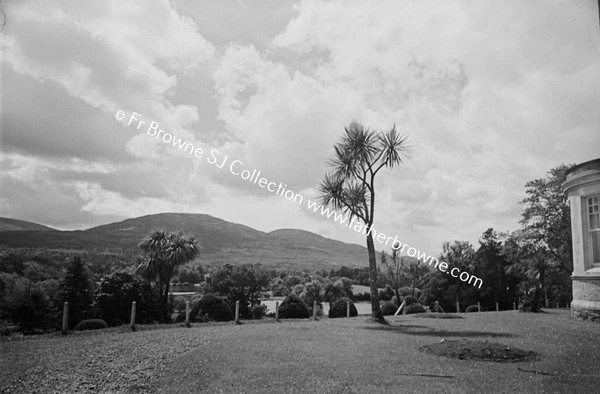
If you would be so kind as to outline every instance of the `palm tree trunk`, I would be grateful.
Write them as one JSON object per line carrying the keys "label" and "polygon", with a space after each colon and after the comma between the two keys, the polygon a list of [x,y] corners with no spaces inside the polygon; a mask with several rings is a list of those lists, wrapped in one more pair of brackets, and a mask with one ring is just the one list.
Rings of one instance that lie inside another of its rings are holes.
{"label": "palm tree trunk", "polygon": [[369,258],[369,276],[371,299],[372,315],[372,319],[376,322],[383,323],[387,323],[381,311],[379,301],[377,283],[377,274],[376,255],[372,233],[368,230],[370,230],[370,225],[367,229],[367,246]]}
{"label": "palm tree trunk", "polygon": [[168,280],[165,285],[164,291],[164,295],[161,297],[162,299],[161,305],[162,309],[162,319],[164,323],[171,323],[171,318],[169,314],[168,299],[170,284]]}

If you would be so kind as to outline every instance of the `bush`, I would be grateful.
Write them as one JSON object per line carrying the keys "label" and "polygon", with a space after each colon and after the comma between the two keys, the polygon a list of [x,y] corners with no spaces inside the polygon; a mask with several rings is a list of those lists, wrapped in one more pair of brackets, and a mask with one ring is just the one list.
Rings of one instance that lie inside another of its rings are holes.
{"label": "bush", "polygon": [[404,301],[406,306],[413,305],[411,304],[416,303],[416,299],[409,295],[405,297],[403,301]]}
{"label": "bush", "polygon": [[385,301],[390,301],[394,295],[394,292],[392,288],[388,285],[386,285],[384,289],[379,291],[379,296],[380,300]]}
{"label": "bush", "polygon": [[[199,322],[203,322],[208,320],[221,321],[229,321],[233,320],[233,315],[230,307],[224,300],[210,293],[203,296],[199,301],[195,303],[190,313],[190,321]],[[185,318],[185,312],[183,312],[184,320]]]}
{"label": "bush", "polygon": [[97,308],[99,313],[99,317],[105,321],[111,326],[116,326],[129,323],[130,321],[132,302],[136,301],[136,322],[141,324],[150,323],[160,318],[160,311],[157,307],[158,303],[157,297],[149,284],[127,272],[117,272],[102,278],[100,285],[95,295]]}
{"label": "bush", "polygon": [[344,297],[335,301],[332,305],[329,311],[329,318],[333,318],[346,317],[347,315],[347,302],[351,303],[350,304],[350,317],[356,317],[358,314],[356,307],[352,301],[348,297]]}
{"label": "bush", "polygon": [[263,304],[253,304],[250,308],[250,312],[252,319],[257,320],[262,319],[266,314],[267,306]]}
{"label": "bush", "polygon": [[75,328],[76,331],[92,330],[108,328],[107,324],[104,320],[100,319],[87,319],[89,320],[84,320],[79,323]]}
{"label": "bush", "polygon": [[474,312],[478,312],[479,310],[479,309],[478,305],[470,305],[466,308],[465,312],[467,313]]}
{"label": "bush", "polygon": [[19,330],[25,334],[34,334],[43,332],[50,328],[50,305],[45,294],[38,290],[33,290],[30,295],[20,294],[11,297],[9,305],[9,315],[13,321],[19,326]]}
{"label": "bush", "polygon": [[307,306],[298,295],[292,293],[287,297],[283,301],[279,308],[279,317],[283,319],[290,318],[310,318],[310,313]]}
{"label": "bush", "polygon": [[395,304],[398,308],[401,305],[404,300],[404,299],[401,295],[399,302],[396,296],[393,296],[391,300],[391,302]]}
{"label": "bush", "polygon": [[384,301],[381,306],[381,310],[384,316],[394,315],[398,308],[399,307],[392,302],[388,301]]}
{"label": "bush", "polygon": [[423,305],[417,303],[413,303],[413,304],[409,306],[406,313],[409,314],[425,313],[426,311]]}
{"label": "bush", "polygon": [[186,305],[186,298],[181,296],[178,296],[174,298],[174,300],[173,307],[175,311],[182,312],[180,311],[185,311]]}

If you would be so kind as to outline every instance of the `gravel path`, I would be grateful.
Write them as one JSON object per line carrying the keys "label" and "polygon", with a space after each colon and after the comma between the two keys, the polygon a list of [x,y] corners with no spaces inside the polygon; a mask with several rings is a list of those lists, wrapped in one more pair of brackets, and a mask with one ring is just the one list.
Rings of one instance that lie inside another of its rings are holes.
{"label": "gravel path", "polygon": [[3,367],[0,373],[0,391],[4,393],[45,392],[146,392],[155,387],[168,361],[175,359],[186,353],[208,344],[218,336],[222,338],[230,330],[235,328],[230,325],[217,324],[209,326],[197,326],[188,329],[176,326],[166,329],[148,329],[136,332],[128,331],[125,327],[102,332],[91,332],[73,333],[66,337],[58,336],[34,338],[0,343],[0,363]]}

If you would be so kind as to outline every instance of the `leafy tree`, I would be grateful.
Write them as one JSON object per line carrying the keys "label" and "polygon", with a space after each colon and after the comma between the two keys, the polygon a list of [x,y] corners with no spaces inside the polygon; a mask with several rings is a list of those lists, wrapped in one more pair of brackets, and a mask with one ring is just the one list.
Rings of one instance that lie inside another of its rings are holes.
{"label": "leafy tree", "polygon": [[313,280],[304,284],[304,292],[300,295],[302,299],[306,304],[311,311],[315,301],[316,301],[318,305],[321,305],[323,301],[324,291],[324,287],[323,282],[317,279],[313,279]]}
{"label": "leafy tree", "polygon": [[61,315],[64,302],[69,302],[69,327],[73,327],[82,320],[86,319],[92,316],[93,312],[93,292],[92,285],[89,279],[89,274],[80,256],[74,256],[59,287],[58,296],[58,305],[55,305]]}
{"label": "leafy tree", "polygon": [[155,305],[157,300],[149,284],[135,277],[131,274],[126,272],[117,272],[103,278],[96,293],[96,303],[100,318],[107,322],[111,326],[125,324],[129,322],[132,302],[136,301],[136,322],[141,323],[150,323],[160,318],[160,311],[156,310]]}
{"label": "leafy tree", "polygon": [[[562,164],[548,171],[547,177],[533,180],[526,184],[526,196],[522,203],[524,208],[520,222],[522,226],[519,235],[521,245],[530,245],[524,253],[527,257],[522,262],[527,266],[523,270],[530,273],[528,280],[539,281],[538,286],[544,295],[544,303],[548,306],[549,299],[548,292],[550,282],[562,289],[569,298],[571,293],[571,282],[569,278],[573,268],[572,263],[572,240],[570,218],[570,209],[567,196],[561,186],[566,179],[566,171],[573,167],[573,164]],[[558,296],[562,297],[560,290]]]}
{"label": "leafy tree", "polygon": [[393,248],[390,259],[384,250],[381,255],[381,263],[384,268],[384,273],[386,281],[393,291],[397,301],[400,303],[401,298],[399,290],[407,281],[405,274],[405,265],[409,260],[398,255],[398,250]]}
{"label": "leafy tree", "polygon": [[14,323],[18,324],[20,331],[26,334],[30,334],[50,328],[50,321],[49,317],[50,311],[50,303],[46,294],[35,287],[33,290],[29,289],[25,292],[16,292],[12,294],[9,306],[10,316]]}
{"label": "leafy tree", "polygon": [[199,265],[195,268],[185,267],[179,270],[178,279],[179,283],[200,283],[204,281],[204,271],[201,265]]}
{"label": "leafy tree", "polygon": [[324,290],[324,301],[328,302],[331,306],[337,299],[345,297],[348,298],[353,298],[352,287],[352,281],[348,278],[341,277],[343,278],[335,278],[329,283],[325,285]]}
{"label": "leafy tree", "polygon": [[192,260],[198,256],[199,252],[197,242],[194,238],[185,236],[179,231],[173,232],[157,229],[148,234],[144,240],[138,245],[145,255],[137,269],[147,280],[153,280],[158,288],[162,322],[171,322],[171,318],[169,312],[169,304],[168,299],[171,279],[177,271],[178,267]]}
{"label": "leafy tree", "polygon": [[210,290],[225,297],[230,305],[234,307],[236,301],[240,301],[240,315],[245,318],[251,318],[250,313],[249,306],[260,303],[260,299],[263,292],[268,288],[270,280],[270,274],[268,270],[263,268],[261,264],[248,264],[236,265],[226,264],[217,268],[211,275]]}
{"label": "leafy tree", "polygon": [[498,239],[498,234],[491,228],[485,231],[480,239],[480,246],[476,253],[476,259],[477,263],[475,271],[478,277],[482,278],[485,287],[480,291],[482,303],[487,305],[490,310],[495,309],[495,303],[498,303],[500,308],[505,309],[509,309],[507,268],[509,264],[502,250],[502,244]]}
{"label": "leafy tree", "polygon": [[[457,301],[463,305],[468,305],[478,301],[479,294],[479,290],[471,285],[438,270],[433,270],[425,275],[426,284],[425,285],[422,300],[430,305],[438,301],[443,310],[454,310]],[[442,251],[438,260],[447,262],[450,267],[456,267],[462,272],[475,272],[476,253],[472,245],[466,241],[454,241],[454,243],[444,242],[442,246]]]}
{"label": "leafy tree", "polygon": [[382,168],[393,168],[403,163],[408,152],[406,138],[397,132],[395,125],[385,133],[376,133],[353,121],[345,130],[345,134],[335,146],[335,155],[332,161],[333,170],[324,176],[319,186],[322,203],[350,214],[350,220],[357,218],[363,221],[354,225],[365,229],[369,261],[369,280],[371,295],[372,318],[376,321],[385,323],[385,319],[381,311],[378,297],[377,280],[378,272],[375,247],[372,234],[375,210],[375,177]]}
{"label": "leafy tree", "polygon": [[544,296],[545,280],[547,275],[548,267],[547,261],[550,257],[545,248],[530,242],[526,237],[523,237],[521,231],[516,231],[510,234],[504,245],[504,253],[510,264],[507,269],[507,274],[514,278],[519,301],[519,309],[523,311],[540,312],[545,303]]}

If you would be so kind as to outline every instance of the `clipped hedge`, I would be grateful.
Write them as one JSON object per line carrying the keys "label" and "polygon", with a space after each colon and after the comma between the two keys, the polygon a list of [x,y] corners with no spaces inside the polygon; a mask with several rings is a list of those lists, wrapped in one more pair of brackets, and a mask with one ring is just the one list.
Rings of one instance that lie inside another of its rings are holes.
{"label": "clipped hedge", "polygon": [[329,311],[329,318],[334,318],[347,317],[347,302],[351,303],[350,304],[350,317],[356,317],[358,314],[357,309],[353,302],[347,297],[343,297],[338,299],[334,301]]}
{"label": "clipped hedge", "polygon": [[[233,320],[233,314],[228,304],[222,299],[212,294],[208,293],[202,297],[199,301],[194,304],[190,312],[190,321],[195,322],[204,322],[208,320],[219,321],[229,321]],[[184,313],[184,319],[185,317],[185,311]]]}
{"label": "clipped hedge", "polygon": [[284,299],[279,308],[279,318],[283,319],[296,318],[309,318],[310,314],[309,310],[307,306],[301,298],[297,294],[293,293]]}
{"label": "clipped hedge", "polygon": [[413,304],[409,306],[406,313],[409,314],[425,313],[426,311],[426,310],[423,305],[415,303],[413,303]]}
{"label": "clipped hedge", "polygon": [[84,320],[79,323],[75,328],[76,331],[93,330],[108,328],[108,325],[104,320],[100,319],[87,319],[89,320]]}
{"label": "clipped hedge", "polygon": [[384,301],[381,306],[381,310],[383,315],[385,316],[394,315],[398,308],[398,306],[392,302],[388,301]]}
{"label": "clipped hedge", "polygon": [[262,304],[253,304],[250,308],[250,314],[252,318],[252,319],[257,320],[261,319],[266,315],[267,307],[266,305]]}

